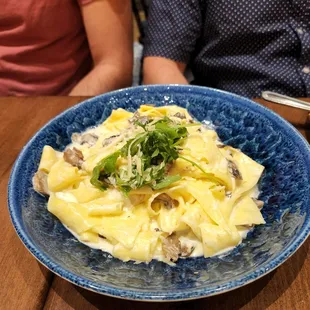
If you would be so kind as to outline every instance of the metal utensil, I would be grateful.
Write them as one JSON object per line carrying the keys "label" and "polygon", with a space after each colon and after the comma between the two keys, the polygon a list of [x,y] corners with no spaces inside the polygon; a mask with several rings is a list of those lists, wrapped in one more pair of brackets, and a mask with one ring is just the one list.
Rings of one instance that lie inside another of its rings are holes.
{"label": "metal utensil", "polygon": [[280,104],[289,106],[305,110],[310,111],[310,103],[291,97],[279,94],[279,93],[268,91],[264,91],[263,93],[262,91],[262,96],[265,100]]}

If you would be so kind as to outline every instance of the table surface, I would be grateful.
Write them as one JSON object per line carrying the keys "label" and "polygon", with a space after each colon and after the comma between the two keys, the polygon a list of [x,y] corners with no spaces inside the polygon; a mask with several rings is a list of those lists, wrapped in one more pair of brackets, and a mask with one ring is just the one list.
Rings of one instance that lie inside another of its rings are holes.
{"label": "table surface", "polygon": [[[277,269],[260,279],[239,289],[224,294],[195,301],[172,303],[146,303],[121,300],[93,293],[75,286],[52,273],[39,263],[26,249],[16,234],[10,220],[7,207],[7,185],[11,168],[22,147],[36,131],[42,127],[46,122],[64,110],[87,98],[84,97],[49,97],[19,98],[8,97],[0,99],[0,117],[1,121],[0,140],[0,176],[0,216],[1,220],[0,231],[0,293],[1,309],[84,309],[143,309],[147,306],[149,310],[158,309],[284,309],[309,309],[310,301],[310,237],[296,253]],[[256,101],[275,111],[288,120],[310,141],[310,128],[307,112],[267,102],[258,98]],[[310,98],[305,99],[310,102]]]}

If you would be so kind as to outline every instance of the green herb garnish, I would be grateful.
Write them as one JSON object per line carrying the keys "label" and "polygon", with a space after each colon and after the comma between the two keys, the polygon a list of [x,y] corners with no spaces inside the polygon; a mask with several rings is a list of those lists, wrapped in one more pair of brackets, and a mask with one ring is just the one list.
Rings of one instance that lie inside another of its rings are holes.
{"label": "green herb garnish", "polygon": [[[128,193],[130,190],[139,188],[146,185],[156,190],[164,188],[181,179],[179,175],[171,176],[167,174],[167,168],[174,161],[179,158],[178,147],[189,134],[185,126],[177,125],[168,117],[155,121],[150,120],[145,124],[141,124],[138,119],[134,124],[144,129],[142,133],[137,134],[135,138],[128,140],[126,144],[119,150],[101,160],[93,170],[91,182],[94,186],[105,191],[108,187],[112,186],[120,188],[123,192]],[[117,167],[117,161],[119,157],[127,158],[128,165]],[[203,171],[197,164],[190,161],[194,165]]]}

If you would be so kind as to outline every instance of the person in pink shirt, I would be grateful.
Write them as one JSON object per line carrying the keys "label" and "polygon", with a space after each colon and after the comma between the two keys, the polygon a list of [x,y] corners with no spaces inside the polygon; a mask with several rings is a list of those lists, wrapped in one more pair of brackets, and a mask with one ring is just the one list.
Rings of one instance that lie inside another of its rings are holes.
{"label": "person in pink shirt", "polygon": [[0,96],[69,95],[91,96],[131,85],[133,60],[132,41],[132,17],[130,0],[10,0],[1,2],[0,19]]}

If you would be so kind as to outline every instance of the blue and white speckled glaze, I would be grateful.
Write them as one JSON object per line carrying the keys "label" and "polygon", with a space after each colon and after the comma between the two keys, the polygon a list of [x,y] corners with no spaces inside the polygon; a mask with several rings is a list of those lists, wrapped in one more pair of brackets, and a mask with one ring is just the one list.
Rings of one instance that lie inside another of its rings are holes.
{"label": "blue and white speckled glaze", "polygon": [[[310,231],[310,149],[308,144],[292,126],[273,112],[249,100],[227,93],[201,87],[183,86],[152,86],[126,89],[106,94],[86,101],[64,112],[51,121],[36,134],[23,149],[18,158],[12,171],[8,189],[9,210],[13,224],[21,240],[37,259],[55,273],[75,284],[90,290],[117,297],[136,300],[181,300],[198,298],[220,293],[240,287],[266,274],[278,266],[294,253],[307,237]],[[193,258],[179,261],[175,267],[156,261],[146,264],[124,263],[103,252],[89,248],[78,242],[46,208],[46,200],[33,191],[31,179],[38,166],[43,146],[47,144],[61,151],[70,141],[70,137],[73,132],[79,132],[100,123],[108,117],[113,109],[121,107],[133,111],[145,102],[160,105],[175,104],[187,108],[191,114],[199,120],[209,120],[213,122],[222,141],[241,150],[267,168],[259,185],[261,193],[260,197],[265,203],[263,214],[267,224],[255,228],[243,243],[225,256],[209,258]]]}

